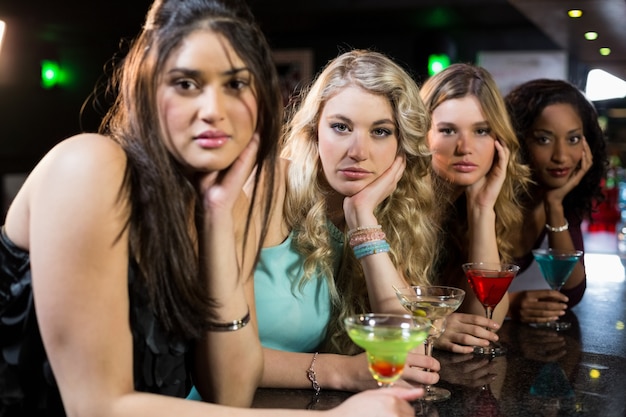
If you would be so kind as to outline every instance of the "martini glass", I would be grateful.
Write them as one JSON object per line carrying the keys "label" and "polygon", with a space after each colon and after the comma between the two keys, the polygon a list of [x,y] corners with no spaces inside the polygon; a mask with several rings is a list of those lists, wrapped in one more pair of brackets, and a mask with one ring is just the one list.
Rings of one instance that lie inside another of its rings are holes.
{"label": "martini glass", "polygon": [[[486,317],[491,320],[493,315],[493,310],[502,299],[520,268],[518,265],[502,263],[473,262],[475,263],[466,263],[462,265],[470,286],[478,299],[485,309]],[[483,355],[498,356],[506,354],[506,349],[501,345],[490,341],[490,345],[485,347],[479,346],[474,347],[474,353]]]}
{"label": "martini glass", "polygon": [[[440,286],[410,286],[408,287],[395,288],[396,294],[404,308],[411,312],[414,317],[425,317],[431,321],[431,325],[428,336],[424,342],[426,355],[431,356],[434,342],[445,331],[446,317],[458,309],[464,298],[465,294],[464,290],[452,287]],[[427,384],[425,396],[421,399],[425,401],[440,401],[448,399],[451,395],[449,390],[439,387],[434,387]]]}
{"label": "martini glass", "polygon": [[369,371],[377,382],[379,387],[391,387],[395,381],[399,379],[404,368],[408,352],[423,343],[427,336],[431,324],[428,319],[421,317],[414,317],[410,315],[380,314],[363,314],[350,316],[344,319],[346,330],[349,336],[354,343],[365,350],[367,355]]}
{"label": "martini glass", "polygon": [[[534,249],[533,255],[539,266],[544,278],[552,290],[560,291],[560,290],[567,280],[576,264],[583,255],[583,251],[577,250],[541,249]],[[533,327],[546,328],[557,330],[565,330],[571,327],[571,323],[559,320],[555,321],[542,323],[532,323]]]}

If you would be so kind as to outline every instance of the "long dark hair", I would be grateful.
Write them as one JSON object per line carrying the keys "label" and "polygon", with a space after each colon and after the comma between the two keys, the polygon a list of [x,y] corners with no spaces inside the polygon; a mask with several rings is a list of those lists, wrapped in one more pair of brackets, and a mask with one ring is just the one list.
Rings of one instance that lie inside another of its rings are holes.
{"label": "long dark hair", "polygon": [[[210,29],[226,38],[252,73],[258,105],[257,131],[261,139],[256,163],[257,167],[252,202],[258,198],[257,188],[261,172],[265,170],[269,176],[263,191],[266,218],[273,187],[273,170],[263,168],[275,166],[277,146],[282,118],[282,103],[276,70],[268,44],[244,1],[208,0],[156,0],[147,14],[145,25],[111,80],[111,85],[116,95],[114,104],[102,121],[100,132],[110,136],[121,144],[128,157],[125,182],[119,198],[128,198],[132,206],[128,221],[131,257],[137,262],[155,313],[167,330],[185,337],[198,337],[214,315],[215,301],[207,296],[204,283],[199,278],[197,246],[189,231],[195,220],[193,213],[198,213],[200,209],[194,185],[183,173],[182,167],[165,148],[156,105],[157,82],[168,57],[191,32],[201,29]],[[246,229],[250,222],[249,212]]]}
{"label": "long dark hair", "polygon": [[571,213],[577,217],[582,218],[591,214],[594,200],[600,203],[604,198],[600,185],[602,179],[605,175],[608,164],[604,134],[598,122],[598,117],[595,107],[583,94],[578,88],[564,80],[542,79],[535,79],[522,84],[513,89],[505,98],[507,109],[511,117],[514,129],[521,145],[520,154],[524,163],[530,164],[530,157],[526,144],[526,140],[535,121],[547,106],[555,104],[569,104],[575,109],[583,124],[583,133],[590,148],[593,159],[593,165],[574,189],[564,198],[563,205],[567,213]]}

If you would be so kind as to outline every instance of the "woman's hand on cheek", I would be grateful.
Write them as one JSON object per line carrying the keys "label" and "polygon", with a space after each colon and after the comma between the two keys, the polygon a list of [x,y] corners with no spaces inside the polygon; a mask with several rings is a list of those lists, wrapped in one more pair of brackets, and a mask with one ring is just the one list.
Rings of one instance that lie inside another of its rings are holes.
{"label": "woman's hand on cheek", "polygon": [[483,180],[477,182],[467,188],[468,200],[482,207],[493,207],[500,192],[506,176],[508,162],[510,157],[510,150],[497,139],[494,143],[497,153],[497,157],[492,167]]}
{"label": "woman's hand on cheek", "polygon": [[259,136],[256,132],[250,141],[237,158],[229,167],[222,171],[205,173],[200,176],[198,180],[198,186],[204,207],[206,211],[214,211],[222,209],[227,210],[232,210],[238,197],[242,192],[243,187],[254,167],[259,146]]}
{"label": "woman's hand on cheek", "polygon": [[363,221],[368,217],[373,217],[373,213],[376,207],[394,191],[404,172],[406,165],[406,160],[404,156],[397,156],[392,164],[381,176],[357,193],[344,199],[343,208],[348,227],[352,228],[364,225]]}
{"label": "woman's hand on cheek", "polygon": [[583,137],[583,148],[582,157],[578,165],[566,183],[560,188],[549,190],[546,194],[546,201],[553,203],[562,203],[562,202],[566,195],[576,187],[589,170],[593,164],[593,156],[589,147],[585,139]]}

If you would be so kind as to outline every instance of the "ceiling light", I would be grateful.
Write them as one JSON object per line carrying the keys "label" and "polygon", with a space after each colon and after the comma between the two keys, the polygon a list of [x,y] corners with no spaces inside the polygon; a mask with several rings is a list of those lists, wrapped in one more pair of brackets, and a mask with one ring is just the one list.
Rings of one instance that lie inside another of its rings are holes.
{"label": "ceiling light", "polygon": [[569,17],[572,18],[579,18],[581,17],[583,13],[582,10],[578,9],[572,9],[567,12]]}
{"label": "ceiling light", "polygon": [[586,94],[589,100],[594,101],[626,97],[626,81],[623,80],[605,71],[598,69],[594,69],[588,72],[586,87]]}
{"label": "ceiling light", "polygon": [[2,42],[5,29],[6,24],[5,23],[4,21],[0,20],[0,47],[2,46]]}
{"label": "ceiling light", "polygon": [[598,37],[598,33],[593,31],[589,31],[584,34],[585,39],[591,41],[596,40]]}
{"label": "ceiling light", "polygon": [[611,49],[607,47],[603,47],[599,49],[599,53],[603,56],[607,56],[611,54]]}

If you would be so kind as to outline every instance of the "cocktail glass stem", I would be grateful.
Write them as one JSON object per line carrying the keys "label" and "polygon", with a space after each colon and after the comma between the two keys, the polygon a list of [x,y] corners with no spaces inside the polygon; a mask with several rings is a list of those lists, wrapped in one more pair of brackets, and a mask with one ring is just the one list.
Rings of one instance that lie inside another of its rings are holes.
{"label": "cocktail glass stem", "polygon": [[[425,352],[426,356],[432,357],[432,353],[434,341],[432,337],[430,335],[429,338],[428,336],[424,342]],[[431,393],[431,385],[429,384],[425,385],[426,395],[428,397]],[[431,369],[426,369],[427,372],[431,372]]]}
{"label": "cocktail glass stem", "polygon": [[492,320],[493,314],[493,308],[489,306],[485,307],[486,314],[486,318],[489,318],[487,319]]}
{"label": "cocktail glass stem", "polygon": [[[435,340],[442,334],[445,328],[445,317],[444,319],[434,320],[431,326],[431,332],[424,342],[425,352],[426,356],[432,357],[432,354]],[[428,402],[433,402],[442,401],[448,399],[452,394],[446,389],[433,386],[429,384],[424,387],[426,392],[422,400]],[[431,372],[431,369],[426,369],[426,372]]]}
{"label": "cocktail glass stem", "polygon": [[[493,357],[502,355],[506,353],[506,349],[498,343],[490,341],[488,346],[484,347],[478,346],[474,348],[474,353],[483,354],[488,354]],[[490,306],[486,306],[485,309],[486,319],[493,320],[493,314],[494,308]],[[485,330],[492,331],[488,326]]]}

